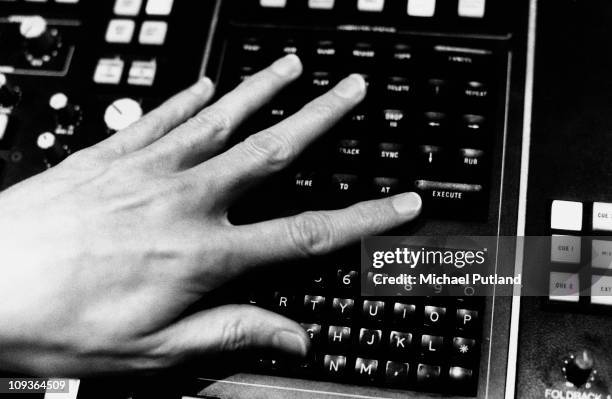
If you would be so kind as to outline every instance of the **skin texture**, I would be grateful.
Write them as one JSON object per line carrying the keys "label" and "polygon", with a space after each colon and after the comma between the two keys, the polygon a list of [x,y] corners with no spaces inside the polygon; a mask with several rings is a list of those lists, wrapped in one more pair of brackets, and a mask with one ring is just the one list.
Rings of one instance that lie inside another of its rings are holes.
{"label": "skin texture", "polygon": [[43,376],[82,376],[129,372],[149,372],[165,369],[193,358],[244,349],[277,349],[297,356],[306,354],[309,344],[307,335],[298,324],[279,315],[252,306],[232,305],[218,307],[179,317],[191,305],[207,293],[245,273],[274,261],[307,257],[326,253],[367,235],[376,234],[414,219],[420,213],[421,199],[414,193],[363,203],[342,210],[306,213],[293,217],[244,226],[232,226],[227,219],[227,208],[249,187],[288,165],[301,151],[361,101],[366,93],[363,78],[354,74],[292,116],[221,153],[232,130],[302,72],[301,62],[294,56],[286,56],[250,78],[214,104],[206,107],[215,89],[206,77],[133,124],[98,144],[74,154],[55,167],[0,193],[0,249],[3,261],[0,268],[0,369]]}

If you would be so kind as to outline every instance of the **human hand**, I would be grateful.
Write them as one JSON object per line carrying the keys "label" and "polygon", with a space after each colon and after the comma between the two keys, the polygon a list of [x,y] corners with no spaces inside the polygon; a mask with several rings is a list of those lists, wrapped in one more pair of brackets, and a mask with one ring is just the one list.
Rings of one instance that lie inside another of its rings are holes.
{"label": "human hand", "polygon": [[132,125],[96,145],[73,154],[62,163],[1,193],[0,203],[0,368],[37,375],[81,376],[102,373],[154,371],[175,365],[190,358],[247,348],[273,348],[300,356],[308,351],[308,338],[298,323],[271,312],[247,305],[226,305],[178,318],[186,309],[204,295],[243,274],[269,262],[326,253],[364,236],[378,233],[410,221],[420,213],[421,201],[417,194],[403,194],[385,199],[361,203],[343,210],[305,213],[294,217],[235,227],[227,221],[227,207],[250,186],[285,167],[307,146],[363,99],[366,90],[363,78],[354,74],[289,118],[220,154],[232,130],[302,72],[299,58],[288,55],[252,77],[213,104],[201,110],[213,94],[213,84],[206,78],[173,98]]}

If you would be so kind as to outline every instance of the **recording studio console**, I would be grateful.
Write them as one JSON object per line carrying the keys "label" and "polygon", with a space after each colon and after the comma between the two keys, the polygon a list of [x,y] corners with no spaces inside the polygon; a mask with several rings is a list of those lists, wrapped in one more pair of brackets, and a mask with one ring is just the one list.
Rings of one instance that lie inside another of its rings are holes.
{"label": "recording studio console", "polygon": [[[300,56],[305,67],[302,77],[239,129],[236,141],[283,118],[351,72],[361,73],[368,81],[368,94],[363,104],[311,148],[294,165],[253,192],[229,214],[237,224],[314,209],[330,208],[416,189],[424,199],[424,212],[419,221],[394,234],[511,236],[520,235],[554,236],[550,262],[534,268],[528,247],[517,253],[516,266],[551,284],[550,297],[513,299],[509,291],[485,298],[362,297],[359,291],[359,250],[354,248],[284,270],[305,270],[301,284],[286,285],[282,268],[271,271],[277,275],[251,289],[237,283],[236,296],[218,299],[255,304],[292,317],[303,325],[313,340],[313,352],[303,363],[263,354],[228,365],[197,365],[180,384],[177,379],[115,383],[83,382],[80,397],[180,397],[184,395],[215,398],[355,397],[368,398],[432,397],[527,398],[609,398],[612,393],[612,322],[609,301],[590,293],[592,280],[606,290],[610,270],[591,266],[591,250],[607,252],[605,220],[611,209],[610,162],[606,153],[610,86],[605,79],[610,68],[606,24],[612,8],[603,1],[540,0],[536,22],[536,1],[520,0],[114,0],[103,1],[51,0],[44,1],[0,0],[0,190],[53,166],[70,154],[122,129],[170,95],[205,74],[216,80],[220,95],[275,58],[292,52]],[[536,25],[538,41],[534,93],[532,85]],[[533,126],[529,108],[534,95]]]}

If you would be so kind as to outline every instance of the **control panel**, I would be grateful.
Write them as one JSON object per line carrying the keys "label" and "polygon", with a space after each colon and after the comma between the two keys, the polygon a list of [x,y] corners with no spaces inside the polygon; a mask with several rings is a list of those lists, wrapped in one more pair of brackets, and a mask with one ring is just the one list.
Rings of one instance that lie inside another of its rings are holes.
{"label": "control panel", "polygon": [[97,142],[132,123],[172,94],[194,83],[201,75],[209,28],[214,6],[214,0],[191,2],[168,0],[128,0],[106,1],[51,0],[47,1],[3,0],[0,6],[0,190],[56,164],[73,152]]}
{"label": "control panel", "polygon": [[[608,399],[612,397],[612,276],[611,269],[612,237],[612,191],[611,187],[612,159],[609,149],[609,133],[612,127],[612,120],[609,116],[611,86],[609,75],[612,58],[603,48],[610,45],[608,19],[612,14],[612,8],[607,1],[580,2],[565,0],[539,0],[537,9],[533,117],[531,127],[529,169],[526,197],[525,235],[549,237],[544,247],[534,248],[526,243],[523,265],[524,276],[540,283],[545,287],[544,297],[526,297],[521,299],[520,308],[516,390],[516,398],[595,398]],[[533,263],[536,251],[545,252],[546,262]]]}

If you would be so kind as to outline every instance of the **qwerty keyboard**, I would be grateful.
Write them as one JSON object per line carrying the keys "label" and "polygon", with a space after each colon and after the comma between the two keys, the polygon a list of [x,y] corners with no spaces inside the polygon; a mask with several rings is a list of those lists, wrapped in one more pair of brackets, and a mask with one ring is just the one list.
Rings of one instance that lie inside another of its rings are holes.
{"label": "qwerty keyboard", "polygon": [[[236,142],[289,116],[352,72],[363,75],[368,85],[368,95],[358,107],[307,150],[288,170],[269,180],[230,212],[232,223],[247,223],[313,209],[328,209],[408,191],[419,191],[424,201],[424,218],[482,223],[490,217],[491,190],[503,128],[508,52],[494,40],[393,32],[356,25],[339,25],[329,28],[307,26],[315,18],[304,9],[304,20],[289,21],[296,26],[237,21],[221,28],[223,40],[217,42],[219,91],[223,93],[285,54],[298,54],[304,66],[302,76],[246,122],[235,136]],[[360,260],[334,255],[328,258],[314,260],[297,269],[308,271],[297,284],[280,283],[278,276],[248,295],[245,302],[261,306],[297,320],[311,336],[313,350],[307,359],[299,364],[285,359],[263,357],[251,368],[258,373],[403,389],[412,389],[473,396],[477,394],[485,298],[425,297],[365,297],[360,294]],[[284,14],[282,9],[261,10],[261,14],[279,18]],[[253,22],[260,16],[253,1],[243,11],[253,10]],[[294,16],[303,3],[287,2]]]}

